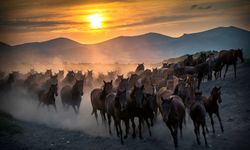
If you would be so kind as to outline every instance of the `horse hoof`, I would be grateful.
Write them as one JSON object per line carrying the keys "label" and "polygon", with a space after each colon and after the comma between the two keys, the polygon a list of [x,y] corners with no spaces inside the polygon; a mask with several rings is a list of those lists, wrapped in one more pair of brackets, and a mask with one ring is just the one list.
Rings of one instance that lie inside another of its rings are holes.
{"label": "horse hoof", "polygon": [[126,135],[125,134],[124,139],[127,139],[128,136]]}
{"label": "horse hoof", "polygon": [[143,138],[141,135],[140,137],[141,141]]}

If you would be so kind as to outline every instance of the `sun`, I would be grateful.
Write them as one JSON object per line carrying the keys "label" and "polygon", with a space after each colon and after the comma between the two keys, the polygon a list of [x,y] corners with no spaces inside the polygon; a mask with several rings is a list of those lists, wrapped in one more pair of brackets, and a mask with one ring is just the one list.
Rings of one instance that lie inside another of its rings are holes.
{"label": "sun", "polygon": [[103,17],[99,14],[93,14],[89,16],[87,17],[89,18],[87,18],[90,23],[91,28],[95,29],[102,28]]}

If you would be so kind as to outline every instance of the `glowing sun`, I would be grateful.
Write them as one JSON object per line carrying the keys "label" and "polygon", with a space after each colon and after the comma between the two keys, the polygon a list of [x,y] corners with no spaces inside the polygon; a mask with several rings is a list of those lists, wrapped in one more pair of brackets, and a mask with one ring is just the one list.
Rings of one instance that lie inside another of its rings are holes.
{"label": "glowing sun", "polygon": [[102,28],[103,17],[99,14],[95,14],[88,16],[88,18],[87,18],[90,23],[91,28],[95,29]]}

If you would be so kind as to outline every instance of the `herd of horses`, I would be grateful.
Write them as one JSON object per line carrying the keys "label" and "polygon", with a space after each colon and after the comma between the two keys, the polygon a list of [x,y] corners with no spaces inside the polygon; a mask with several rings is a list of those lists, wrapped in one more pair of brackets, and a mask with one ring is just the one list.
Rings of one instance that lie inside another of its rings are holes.
{"label": "herd of horses", "polygon": [[120,138],[120,142],[123,144],[129,133],[130,125],[132,125],[132,137],[136,139],[136,127],[135,118],[138,118],[139,139],[143,139],[143,125],[146,121],[149,135],[152,135],[151,130],[160,113],[163,121],[169,129],[174,142],[175,147],[178,147],[178,131],[182,137],[182,129],[186,122],[186,116],[189,115],[193,122],[194,130],[198,144],[200,144],[200,129],[202,129],[202,133],[205,141],[205,145],[208,146],[206,135],[208,132],[206,121],[206,113],[210,118],[213,132],[215,133],[213,117],[213,113],[218,117],[222,133],[224,131],[219,111],[219,105],[222,101],[221,94],[221,87],[214,87],[208,96],[204,96],[200,88],[201,81],[221,78],[221,72],[224,66],[226,66],[225,72],[223,78],[225,78],[229,66],[233,64],[236,79],[236,68],[238,57],[244,63],[242,49],[234,49],[230,50],[225,50],[218,52],[201,53],[197,59],[189,54],[185,60],[171,64],[163,63],[163,66],[159,68],[145,69],[144,64],[139,64],[135,70],[128,73],[125,77],[117,72],[112,71],[105,74],[101,73],[96,77],[93,76],[93,70],[88,70],[85,74],[81,71],[75,72],[70,70],[64,77],[64,70],[61,70],[57,73],[53,75],[52,70],[48,70],[44,73],[37,73],[34,69],[26,74],[22,74],[18,72],[12,72],[7,75],[3,72],[0,73],[1,78],[0,83],[1,95],[16,88],[25,88],[31,94],[38,99],[38,107],[52,105],[56,112],[56,96],[60,95],[64,110],[68,110],[71,106],[78,115],[83,94],[85,89],[91,90],[90,95],[91,104],[93,109],[91,114],[95,116],[98,125],[98,111],[104,124],[108,123],[109,132],[112,136],[111,124],[113,120],[116,135]]}

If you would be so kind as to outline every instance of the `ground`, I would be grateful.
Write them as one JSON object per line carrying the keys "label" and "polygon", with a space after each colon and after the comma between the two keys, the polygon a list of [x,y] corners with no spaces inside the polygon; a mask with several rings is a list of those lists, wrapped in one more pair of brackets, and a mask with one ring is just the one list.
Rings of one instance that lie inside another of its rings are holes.
{"label": "ground", "polygon": [[[93,116],[91,116],[91,108],[89,100],[89,93],[87,92],[84,97],[81,106],[80,114],[77,116],[74,115],[73,110],[69,112],[64,112],[60,108],[60,100],[58,103],[59,112],[55,113],[52,108],[49,111],[45,108],[36,109],[35,101],[26,101],[21,98],[17,101],[10,100],[11,107],[6,107],[9,109],[3,109],[4,113],[0,113],[0,147],[2,150],[21,149],[39,149],[43,150],[50,149],[56,149],[60,150],[69,149],[82,149],[95,150],[118,149],[122,150],[131,149],[143,150],[160,149],[170,150],[175,149],[174,147],[172,138],[168,129],[163,123],[160,116],[152,130],[152,137],[149,137],[146,126],[143,133],[144,139],[142,140],[138,139],[133,140],[131,136],[126,140],[124,145],[121,145],[119,139],[115,136],[110,136],[104,126],[99,120],[99,125],[97,125]],[[237,79],[234,81],[232,69],[229,70],[226,80],[215,80],[202,83],[202,90],[207,96],[214,85],[222,87],[222,102],[220,106],[220,111],[225,131],[223,134],[221,132],[217,118],[214,115],[216,135],[210,132],[207,136],[210,150],[233,149],[241,149],[239,150],[249,149],[248,146],[250,134],[250,91],[250,62],[237,66]],[[184,127],[183,138],[179,140],[179,149],[187,150],[190,149],[196,150],[205,149],[204,141],[201,135],[201,145],[197,145],[191,120],[187,118],[187,125]],[[211,127],[210,121],[207,116],[207,124],[211,132]]]}

